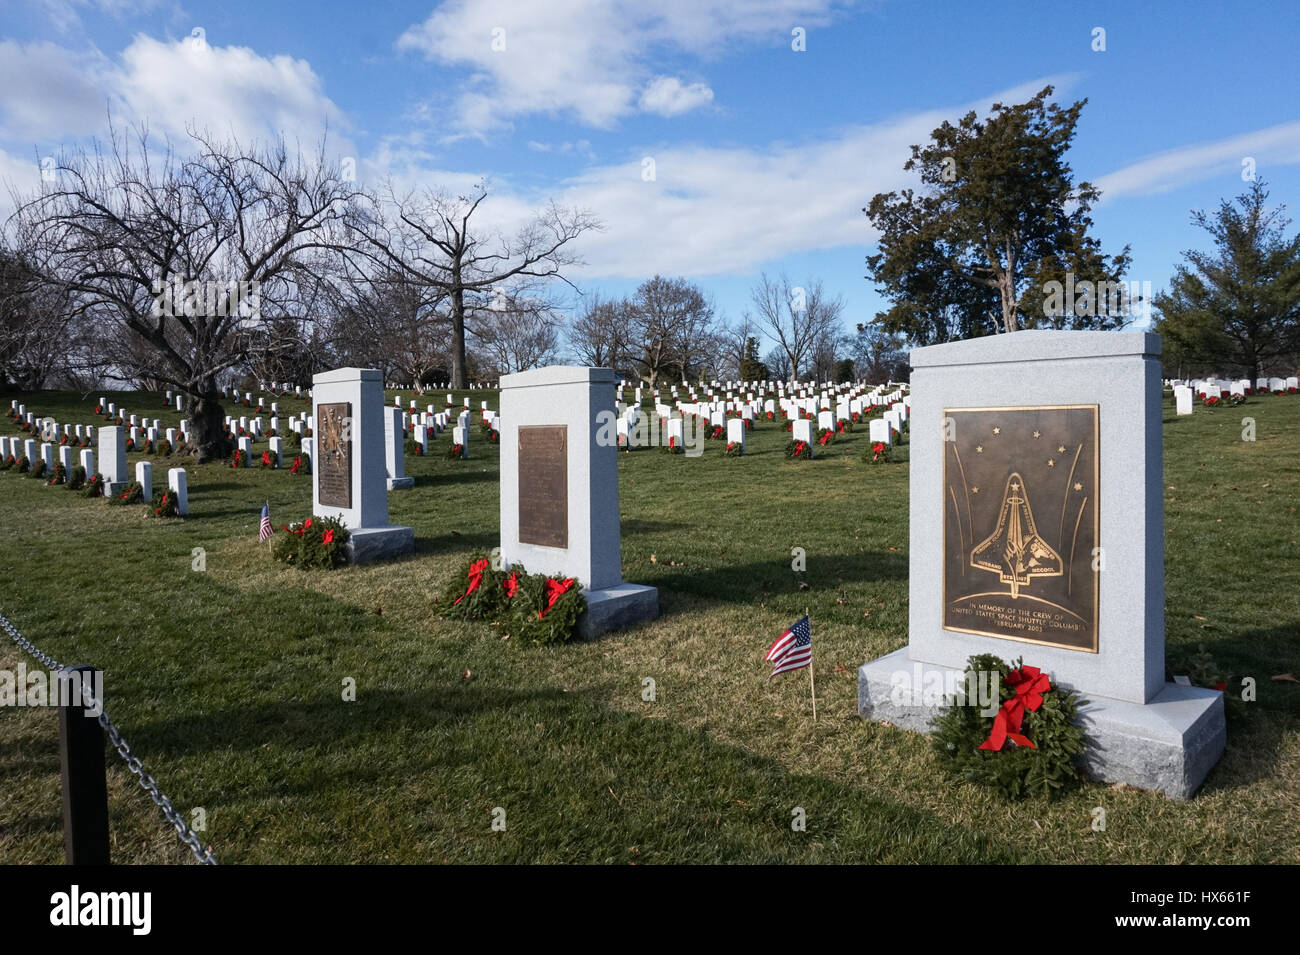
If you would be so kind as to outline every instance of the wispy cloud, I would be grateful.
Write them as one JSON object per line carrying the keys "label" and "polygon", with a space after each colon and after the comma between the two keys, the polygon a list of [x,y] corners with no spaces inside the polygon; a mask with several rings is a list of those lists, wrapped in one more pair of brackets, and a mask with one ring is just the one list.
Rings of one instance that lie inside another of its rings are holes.
{"label": "wispy cloud", "polygon": [[1300,122],[1291,122],[1211,142],[1183,146],[1156,154],[1100,177],[1094,184],[1101,190],[1103,203],[1125,196],[1157,194],[1167,192],[1189,183],[1227,174],[1242,173],[1244,160],[1252,160],[1256,177],[1266,178],[1269,165],[1288,165],[1300,163]]}

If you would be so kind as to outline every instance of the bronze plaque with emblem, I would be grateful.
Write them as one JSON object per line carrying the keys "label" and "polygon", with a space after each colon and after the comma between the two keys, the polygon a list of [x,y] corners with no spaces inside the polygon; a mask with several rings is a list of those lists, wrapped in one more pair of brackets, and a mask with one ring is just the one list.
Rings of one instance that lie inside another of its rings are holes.
{"label": "bronze plaque with emblem", "polygon": [[567,425],[554,426],[520,426],[518,430],[518,462],[519,542],[550,547],[568,548]]}
{"label": "bronze plaque with emblem", "polygon": [[1090,652],[1098,652],[1098,572],[1094,568],[1099,531],[1099,409],[1097,405],[944,409],[944,466],[943,629]]}
{"label": "bronze plaque with emblem", "polygon": [[351,421],[350,402],[318,404],[316,418],[317,451],[312,466],[317,474],[318,502],[323,506],[350,508],[352,503]]}

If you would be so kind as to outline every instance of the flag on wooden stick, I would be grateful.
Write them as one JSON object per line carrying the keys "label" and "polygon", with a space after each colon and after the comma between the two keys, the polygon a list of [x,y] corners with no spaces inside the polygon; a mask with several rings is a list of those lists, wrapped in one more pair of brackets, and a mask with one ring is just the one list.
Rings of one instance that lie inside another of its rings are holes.
{"label": "flag on wooden stick", "polygon": [[771,645],[764,659],[774,664],[770,678],[782,673],[810,666],[812,657],[810,618],[806,615],[788,629]]}
{"label": "flag on wooden stick", "polygon": [[269,502],[262,507],[259,534],[259,543],[266,541],[272,536],[273,530],[269,514]]}

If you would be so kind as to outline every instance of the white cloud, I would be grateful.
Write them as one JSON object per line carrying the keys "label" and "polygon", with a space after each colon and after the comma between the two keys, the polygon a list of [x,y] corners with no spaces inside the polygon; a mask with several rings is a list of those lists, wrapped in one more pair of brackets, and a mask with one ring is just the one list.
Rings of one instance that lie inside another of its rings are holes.
{"label": "white cloud", "polygon": [[187,38],[173,43],[138,35],[122,53],[122,67],[117,79],[117,91],[133,121],[147,121],[151,126],[181,137],[188,126],[211,130],[214,134],[233,134],[243,140],[264,139],[282,133],[288,143],[310,150],[328,125],[332,139],[349,127],[345,116],[323,92],[323,83],[307,61],[283,55],[263,56],[246,47],[221,47]]}
{"label": "white cloud", "polygon": [[85,130],[105,122],[113,82],[111,64],[95,50],[77,51],[50,43],[23,44],[10,40],[0,41],[0,136],[7,142],[35,143],[60,138],[70,129]]}
{"label": "white cloud", "polygon": [[695,83],[685,86],[677,77],[661,76],[650,83],[642,93],[639,102],[641,110],[667,117],[678,115],[711,103],[714,97],[713,90],[705,83]]}
{"label": "white cloud", "polygon": [[1188,183],[1224,174],[1241,173],[1244,158],[1254,159],[1257,177],[1267,178],[1268,165],[1288,165],[1300,162],[1300,122],[1292,122],[1211,142],[1180,147],[1145,158],[1099,178],[1093,183],[1101,190],[1103,203],[1125,195],[1146,195],[1167,192]]}
{"label": "white cloud", "polygon": [[639,109],[671,116],[711,101],[712,91],[703,82],[682,87],[680,80],[662,76],[647,88],[652,72],[648,64],[682,51],[704,57],[719,56],[734,42],[787,43],[792,25],[811,27],[828,22],[833,9],[852,0],[665,0],[656,3],[628,0],[448,0],[398,38],[397,48],[418,53],[448,67],[468,70],[451,109],[450,121],[461,134],[482,136],[508,126],[514,118],[532,114],[563,116],[592,127],[607,129]]}
{"label": "white cloud", "polygon": [[50,43],[0,42],[0,145],[10,157],[28,154],[56,155],[93,137],[104,139],[110,113],[118,126],[146,125],[152,133],[167,136],[184,152],[187,126],[222,137],[234,135],[243,142],[268,141],[282,133],[290,149],[300,147],[310,155],[327,128],[331,155],[357,155],[346,135],[352,124],[324,93],[322,82],[307,61],[281,55],[263,56],[246,47],[217,47],[191,40],[163,41],[139,35],[113,60],[94,49],[76,50]]}
{"label": "white cloud", "polygon": [[795,254],[854,246],[866,249],[877,237],[862,210],[875,194],[918,184],[903,168],[912,144],[925,142],[935,127],[972,109],[985,113],[993,102],[1022,102],[1050,82],[1061,92],[1069,77],[1039,79],[975,102],[903,116],[887,122],[847,128],[827,137],[755,148],[672,145],[643,151],[654,160],[655,179],[643,181],[643,154],[619,163],[591,168],[567,182],[555,197],[561,204],[589,209],[606,224],[605,232],[582,237],[578,250],[588,263],[583,278],[643,278],[658,272],[696,277],[755,272],[762,264]]}

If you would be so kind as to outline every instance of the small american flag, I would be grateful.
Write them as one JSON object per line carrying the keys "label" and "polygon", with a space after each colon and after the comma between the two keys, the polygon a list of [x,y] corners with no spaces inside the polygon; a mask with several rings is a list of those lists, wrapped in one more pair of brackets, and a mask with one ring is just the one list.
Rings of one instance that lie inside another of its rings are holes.
{"label": "small american flag", "polygon": [[771,645],[764,659],[775,664],[769,679],[781,673],[799,669],[810,665],[812,657],[810,618],[806,615],[787,630]]}
{"label": "small american flag", "polygon": [[264,542],[272,536],[273,530],[269,514],[269,504],[264,504],[261,513],[261,518],[259,534],[259,543]]}

